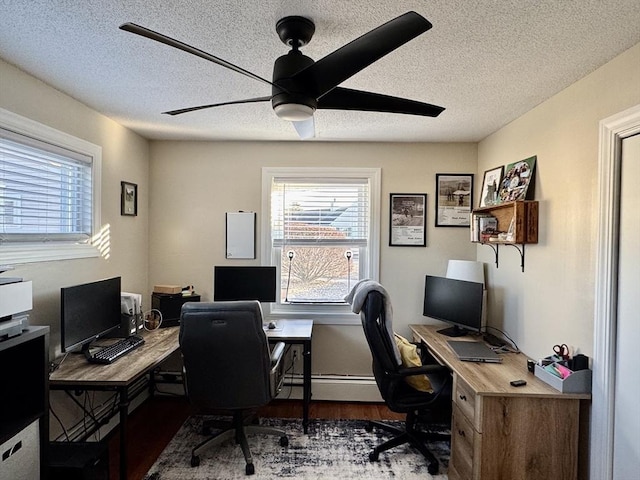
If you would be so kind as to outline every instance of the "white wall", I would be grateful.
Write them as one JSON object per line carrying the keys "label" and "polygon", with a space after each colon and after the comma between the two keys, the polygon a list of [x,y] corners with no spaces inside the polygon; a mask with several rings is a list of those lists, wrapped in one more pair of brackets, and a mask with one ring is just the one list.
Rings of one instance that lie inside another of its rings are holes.
{"label": "white wall", "polygon": [[[32,325],[50,325],[50,358],[60,354],[60,287],[91,281],[113,276],[122,276],[122,289],[132,292],[139,292],[146,295],[145,302],[149,306],[148,283],[148,232],[149,148],[146,140],[72,98],[0,60],[0,107],[102,147],[102,206],[101,219],[104,225],[109,225],[109,257],[15,265],[11,275],[33,281],[33,309],[29,318]],[[120,183],[123,179],[138,184],[138,201],[139,215],[135,217],[120,216]],[[57,414],[70,421],[78,416],[78,411],[57,392],[51,392],[52,402]],[[59,425],[52,419],[51,432],[54,437],[59,431]]]}
{"label": "white wall", "polygon": [[[147,254],[148,236],[148,206],[149,148],[146,140],[72,98],[0,60],[0,76],[2,83],[0,90],[0,107],[102,147],[102,223],[109,226],[110,238],[109,259],[97,258],[18,265],[11,275],[33,281],[34,306],[31,317],[31,324],[51,326],[51,355],[59,351],[59,307],[60,287],[118,275],[122,276],[122,286],[125,291],[147,293],[148,258]],[[120,216],[120,183],[123,179],[138,184],[138,203],[139,215],[135,217]]]}
{"label": "white wall", "polygon": [[[598,215],[598,126],[600,120],[640,103],[640,43],[605,65],[480,142],[478,150],[478,172],[537,155],[535,197],[540,202],[539,243],[527,247],[525,272],[521,274],[517,252],[505,248],[500,251],[500,268],[489,267],[489,323],[508,331],[527,354],[534,357],[547,356],[555,343],[566,343],[592,357],[593,352],[595,267]],[[478,259],[488,263],[494,256],[488,247],[478,246]]]}
{"label": "white wall", "polygon": [[[435,189],[435,173],[474,173],[476,169],[476,144],[387,144],[300,142],[278,143],[152,141],[151,149],[150,283],[193,284],[205,301],[212,299],[213,265],[259,264],[260,260],[225,260],[225,212],[240,210],[261,212],[261,167],[266,166],[325,166],[380,167],[382,172],[382,206],[380,280],[388,289],[393,299],[395,329],[404,335],[409,335],[408,324],[422,322],[422,292],[425,273],[444,275],[448,258],[474,259],[475,252],[466,229],[434,227]],[[370,355],[360,326],[320,326],[314,327],[313,354],[313,373],[371,375]],[[427,193],[427,248],[388,247],[389,193]]]}

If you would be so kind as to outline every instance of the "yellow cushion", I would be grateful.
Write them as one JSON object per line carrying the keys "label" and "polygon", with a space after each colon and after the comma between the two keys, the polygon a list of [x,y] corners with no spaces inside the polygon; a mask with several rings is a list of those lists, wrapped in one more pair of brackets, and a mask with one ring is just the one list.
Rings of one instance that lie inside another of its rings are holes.
{"label": "yellow cushion", "polygon": [[[402,364],[405,368],[412,367],[422,366],[422,362],[417,351],[417,346],[411,343],[406,339],[398,334],[394,333],[395,340],[401,355]],[[405,379],[408,384],[416,390],[431,393],[434,391],[428,377],[424,374],[420,374],[407,377]]]}

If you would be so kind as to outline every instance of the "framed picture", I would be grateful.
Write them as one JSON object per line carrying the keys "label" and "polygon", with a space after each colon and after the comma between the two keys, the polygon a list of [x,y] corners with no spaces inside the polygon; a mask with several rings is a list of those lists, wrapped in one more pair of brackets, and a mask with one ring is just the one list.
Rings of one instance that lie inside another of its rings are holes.
{"label": "framed picture", "polygon": [[121,215],[133,216],[137,216],[137,184],[132,183],[123,181],[121,183]]}
{"label": "framed picture", "polygon": [[485,207],[495,205],[500,202],[498,195],[504,170],[504,166],[501,166],[485,171],[483,181],[482,189],[480,198],[479,207]]}
{"label": "framed picture", "polygon": [[470,214],[472,209],[473,193],[473,174],[436,174],[436,214],[435,227],[470,227]]}
{"label": "framed picture", "polygon": [[499,191],[499,203],[520,200],[526,200],[528,192],[533,194],[534,179],[536,156],[533,156],[526,159],[507,165],[501,184]]}
{"label": "framed picture", "polygon": [[413,246],[422,247],[426,246],[426,194],[415,194],[393,193],[390,196],[390,223],[389,246]]}

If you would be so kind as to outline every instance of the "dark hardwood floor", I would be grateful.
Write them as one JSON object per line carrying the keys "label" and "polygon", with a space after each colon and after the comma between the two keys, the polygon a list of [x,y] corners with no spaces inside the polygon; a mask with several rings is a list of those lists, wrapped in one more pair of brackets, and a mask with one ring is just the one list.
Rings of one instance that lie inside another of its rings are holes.
{"label": "dark hardwood floor", "polygon": [[[128,445],[128,479],[133,480],[141,480],[192,411],[187,399],[180,396],[165,396],[155,395],[130,414],[127,425]],[[403,416],[392,412],[382,403],[357,403],[313,401],[310,406],[310,419],[355,419],[380,420],[403,419]],[[275,400],[269,405],[259,410],[259,415],[265,417],[302,418],[302,402],[298,400]],[[110,480],[119,479],[119,436],[117,430],[109,440]]]}

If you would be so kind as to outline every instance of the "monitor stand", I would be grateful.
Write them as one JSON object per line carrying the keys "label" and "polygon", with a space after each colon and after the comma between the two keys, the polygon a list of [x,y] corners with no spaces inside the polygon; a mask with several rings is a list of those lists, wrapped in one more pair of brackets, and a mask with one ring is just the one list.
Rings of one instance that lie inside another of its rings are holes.
{"label": "monitor stand", "polygon": [[459,337],[468,335],[470,333],[468,329],[461,328],[458,326],[453,326],[451,327],[439,330],[436,332],[443,335],[451,337]]}

